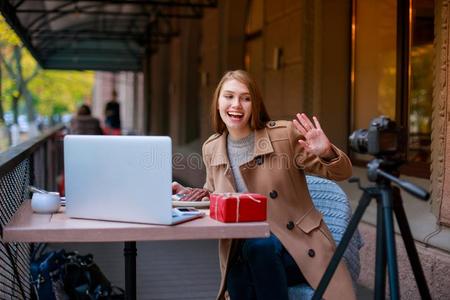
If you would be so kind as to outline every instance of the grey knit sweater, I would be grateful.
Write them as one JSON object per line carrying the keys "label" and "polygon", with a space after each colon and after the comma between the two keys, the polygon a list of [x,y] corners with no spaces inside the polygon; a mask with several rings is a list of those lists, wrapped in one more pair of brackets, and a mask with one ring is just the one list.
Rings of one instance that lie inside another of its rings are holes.
{"label": "grey knit sweater", "polygon": [[236,186],[236,192],[246,192],[248,191],[239,169],[239,167],[245,163],[250,161],[253,156],[255,140],[255,133],[253,132],[245,138],[238,140],[233,140],[228,134],[227,141],[227,150],[230,163]]}

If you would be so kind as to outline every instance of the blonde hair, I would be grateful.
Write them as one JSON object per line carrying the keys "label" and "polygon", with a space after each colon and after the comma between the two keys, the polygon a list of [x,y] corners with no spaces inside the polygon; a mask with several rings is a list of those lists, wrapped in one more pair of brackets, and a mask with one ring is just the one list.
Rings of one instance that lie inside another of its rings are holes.
{"label": "blonde hair", "polygon": [[221,90],[225,82],[229,80],[237,80],[246,86],[249,90],[251,101],[251,110],[250,127],[252,130],[264,128],[266,123],[270,120],[270,118],[263,102],[261,93],[254,79],[244,70],[235,70],[233,71],[228,71],[221,79],[215,90],[211,106],[211,122],[215,132],[221,134],[226,130],[226,126],[221,117],[218,108],[218,102]]}

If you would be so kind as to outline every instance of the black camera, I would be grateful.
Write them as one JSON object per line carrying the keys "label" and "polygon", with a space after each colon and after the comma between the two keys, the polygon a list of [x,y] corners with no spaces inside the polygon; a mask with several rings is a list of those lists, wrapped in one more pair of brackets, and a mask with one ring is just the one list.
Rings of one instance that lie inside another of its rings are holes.
{"label": "black camera", "polygon": [[354,131],[349,137],[349,141],[351,149],[362,154],[370,154],[377,157],[392,156],[396,155],[399,156],[404,154],[405,140],[405,132],[403,128],[398,127],[396,123],[385,116],[381,116],[371,120],[370,125],[368,129],[359,129]]}

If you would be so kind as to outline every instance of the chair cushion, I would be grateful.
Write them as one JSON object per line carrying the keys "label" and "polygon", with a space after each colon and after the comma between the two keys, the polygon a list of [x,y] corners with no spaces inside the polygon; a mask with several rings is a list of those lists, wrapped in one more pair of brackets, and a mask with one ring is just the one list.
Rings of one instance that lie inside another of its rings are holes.
{"label": "chair cushion", "polygon": [[[314,176],[307,175],[306,178],[310,195],[315,206],[323,216],[323,220],[327,225],[337,245],[341,240],[343,235],[351,218],[352,210],[346,194],[336,183],[330,180]],[[354,282],[358,279],[360,270],[360,262],[359,251],[363,244],[361,236],[357,229],[344,254],[344,260]],[[309,285],[305,284],[289,287],[289,297],[291,300],[296,299],[310,299],[314,291]]]}

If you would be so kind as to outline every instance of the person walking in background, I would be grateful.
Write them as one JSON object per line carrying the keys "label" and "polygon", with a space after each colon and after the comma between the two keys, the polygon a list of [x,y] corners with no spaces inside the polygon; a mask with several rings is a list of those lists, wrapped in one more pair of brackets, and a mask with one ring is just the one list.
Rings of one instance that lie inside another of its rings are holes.
{"label": "person walking in background", "polygon": [[[203,144],[203,158],[206,168],[206,182],[203,189],[211,193],[249,192],[268,195],[268,211],[267,218],[271,233],[270,237],[238,240],[222,239],[219,245],[221,274],[221,283],[217,299],[225,299],[225,290],[232,300],[273,300],[288,300],[288,287],[302,283],[307,283],[316,288],[335,250],[334,240],[321,215],[314,206],[306,184],[305,173],[312,173],[334,180],[343,180],[349,178],[352,172],[351,162],[345,153],[332,144],[323,131],[317,118],[313,116],[312,121],[304,113],[297,113],[294,121],[276,121],[270,120],[257,85],[247,72],[240,70],[227,72],[218,85],[214,94],[211,110],[212,123],[216,133]],[[355,299],[351,277],[345,265],[341,262],[324,295],[325,299]],[[189,189],[175,182],[172,186],[173,192],[187,194],[198,193],[197,189]]]}
{"label": "person walking in background", "polygon": [[120,135],[121,133],[120,105],[117,99],[117,94],[116,90],[113,90],[112,95],[112,99],[108,102],[107,103],[105,107],[105,133],[107,134],[116,135]]}
{"label": "person walking in background", "polygon": [[70,125],[70,131],[69,129],[70,134],[93,135],[102,135],[103,131],[100,125],[100,122],[98,118],[92,116],[90,107],[86,104],[82,104],[79,108],[76,115],[72,119]]}

